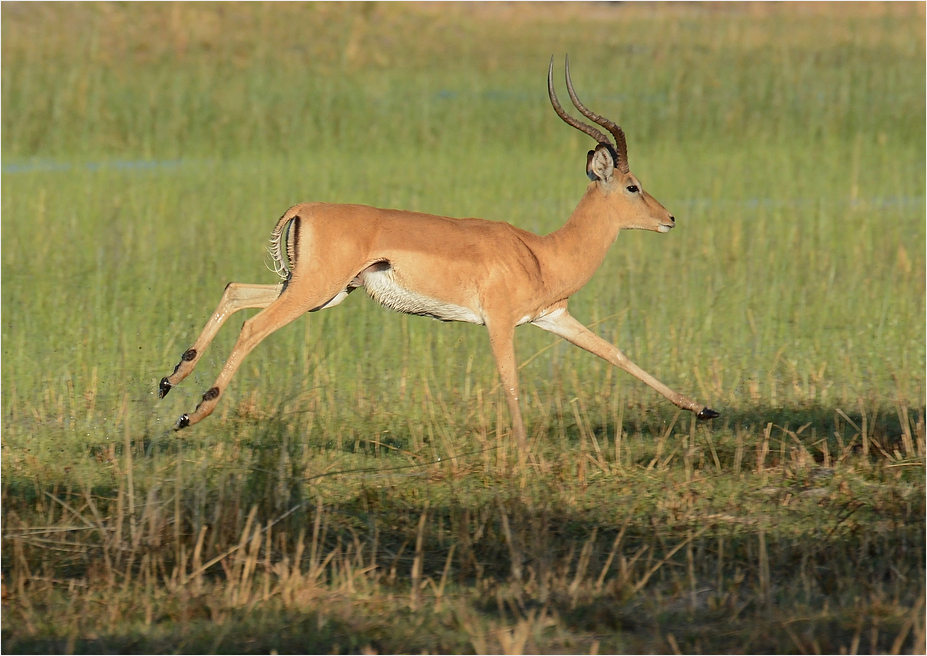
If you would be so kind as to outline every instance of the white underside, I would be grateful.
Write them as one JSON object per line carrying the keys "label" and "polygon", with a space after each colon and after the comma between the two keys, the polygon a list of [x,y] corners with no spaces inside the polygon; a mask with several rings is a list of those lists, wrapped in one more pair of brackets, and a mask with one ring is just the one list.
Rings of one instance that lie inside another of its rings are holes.
{"label": "white underside", "polygon": [[318,308],[319,310],[333,307],[339,304],[346,299],[349,293],[347,289],[345,289],[338,293],[338,294],[325,304]]}
{"label": "white underside", "polygon": [[566,311],[562,308],[558,308],[550,312],[544,312],[530,322],[535,325],[556,334],[560,334],[556,331],[560,329],[558,320]]}
{"label": "white underside", "polygon": [[[439,320],[465,322],[481,325],[485,323],[477,313],[470,309],[426,296],[402,287],[395,279],[393,268],[388,268],[378,271],[368,271],[363,274],[362,282],[369,296],[385,307],[404,313],[431,317]],[[333,304],[336,299],[347,292],[341,292],[329,305]]]}
{"label": "white underside", "polygon": [[[429,317],[443,321],[453,321],[484,325],[483,319],[475,312],[468,308],[429,297],[403,287],[395,280],[393,269],[388,267],[381,270],[368,270],[361,273],[350,288],[344,289],[319,309],[327,309],[340,304],[359,282],[366,290],[368,295],[383,306],[398,312]],[[548,330],[555,328],[558,318],[565,312],[561,307],[550,312],[546,311],[537,316],[526,315],[519,319],[516,325],[532,323]]]}

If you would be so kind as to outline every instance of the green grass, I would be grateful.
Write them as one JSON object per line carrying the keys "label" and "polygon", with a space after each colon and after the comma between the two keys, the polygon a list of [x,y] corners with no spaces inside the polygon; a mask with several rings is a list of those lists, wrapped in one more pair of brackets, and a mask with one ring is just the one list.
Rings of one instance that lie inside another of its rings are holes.
{"label": "green grass", "polygon": [[[3,651],[477,652],[922,652],[925,542],[925,87],[923,6],[502,6],[433,8],[403,5],[4,5],[2,9],[2,307]],[[210,386],[236,339],[237,317],[221,332],[191,377],[159,403],[155,387],[199,333],[228,281],[272,282],[265,246],[274,221],[294,202],[351,202],[505,221],[543,234],[561,226],[583,192],[587,138],[559,122],[543,88],[548,58],[569,51],[576,88],[590,108],[620,121],[628,136],[631,168],[678,220],[672,234],[623,233],[592,282],[571,300],[571,312],[667,384],[722,411],[722,418],[698,426],[639,382],[540,330],[520,328],[516,342],[532,454],[519,462],[484,329],[392,314],[360,296],[282,328],[249,356],[211,418],[181,434],[168,429]]]}

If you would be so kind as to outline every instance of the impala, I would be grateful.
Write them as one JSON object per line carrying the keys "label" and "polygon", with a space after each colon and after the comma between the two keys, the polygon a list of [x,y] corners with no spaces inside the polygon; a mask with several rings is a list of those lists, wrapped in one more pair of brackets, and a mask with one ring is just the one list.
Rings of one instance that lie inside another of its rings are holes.
{"label": "impala", "polygon": [[553,108],[563,121],[593,138],[597,145],[587,154],[586,173],[591,182],[564,227],[541,237],[506,223],[472,218],[458,219],[413,212],[343,204],[307,203],[289,208],[272,231],[270,251],[281,282],[274,284],[228,284],[217,308],[193,346],[185,352],[172,374],[160,380],[158,396],[162,398],[191,372],[222,325],[234,313],[247,308],[263,309],[244,323],[235,346],[213,386],[207,390],[193,413],[180,416],[175,431],[197,423],[210,415],[244,358],[267,336],[306,313],[338,306],[353,290],[363,287],[371,298],[392,310],[441,320],[466,322],[486,326],[510,413],[515,437],[522,450],[526,447],[526,433],[519,406],[519,389],[514,348],[514,328],[527,322],[559,336],[621,368],[657,391],[678,407],[696,413],[699,419],[713,419],[718,413],[664,385],[628,359],[621,350],[591,332],[567,312],[568,299],[590,280],[622,229],[639,229],[665,233],[674,228],[675,218],[647,192],[629,169],[625,136],[619,125],[590,111],[579,101],[570,79],[568,58],[565,63],[566,86],[573,104],[583,116],[609,131],[614,138],[614,145],[603,132],[566,114],[554,91],[552,58],[548,73],[548,91]]}

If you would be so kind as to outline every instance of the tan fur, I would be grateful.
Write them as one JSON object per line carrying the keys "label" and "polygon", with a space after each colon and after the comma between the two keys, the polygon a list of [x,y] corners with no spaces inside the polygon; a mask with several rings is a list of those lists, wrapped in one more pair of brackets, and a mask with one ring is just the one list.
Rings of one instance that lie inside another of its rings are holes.
{"label": "tan fur", "polygon": [[244,357],[268,334],[308,312],[335,306],[355,289],[363,286],[374,300],[392,309],[408,313],[485,325],[503,384],[519,446],[526,447],[526,433],[521,417],[513,342],[515,326],[528,321],[562,337],[633,374],[681,408],[698,412],[705,406],[673,391],[630,362],[619,349],[592,334],[567,313],[567,299],[590,280],[622,228],[668,232],[675,220],[664,207],[643,190],[636,176],[615,166],[608,151],[597,150],[590,162],[594,178],[564,227],[548,235],[539,236],[503,222],[448,217],[355,205],[309,203],[293,206],[280,218],[272,234],[270,249],[276,271],[285,281],[284,285],[230,285],[218,309],[191,350],[196,357],[184,358],[173,374],[162,381],[163,394],[188,375],[228,315],[246,307],[266,308],[245,323],[237,343],[214,386],[191,416],[183,415],[177,427],[195,424],[210,414]]}

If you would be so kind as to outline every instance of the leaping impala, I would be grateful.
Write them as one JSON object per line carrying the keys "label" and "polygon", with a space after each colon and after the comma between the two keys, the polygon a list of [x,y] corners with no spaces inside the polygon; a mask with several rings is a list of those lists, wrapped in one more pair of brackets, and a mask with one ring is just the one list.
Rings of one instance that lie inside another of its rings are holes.
{"label": "leaping impala", "polygon": [[261,312],[244,322],[236,344],[216,381],[191,415],[183,414],[176,423],[175,431],[197,423],[210,415],[246,355],[267,336],[305,313],[335,307],[360,286],[377,302],[398,312],[486,326],[519,446],[526,448],[526,433],[519,406],[519,388],[513,341],[516,326],[529,323],[547,330],[627,371],[681,408],[696,413],[699,419],[713,419],[718,413],[664,385],[628,359],[621,350],[592,333],[567,312],[568,299],[589,281],[622,229],[640,229],[666,233],[675,226],[675,218],[645,190],[629,169],[625,136],[619,125],[590,111],[576,97],[566,60],[565,77],[570,98],[581,114],[613,134],[614,145],[603,132],[568,115],[560,105],[553,87],[553,57],[548,72],[548,91],[553,108],[563,121],[593,138],[598,144],[587,154],[586,173],[591,182],[564,227],[541,237],[503,222],[471,218],[461,219],[356,205],[306,203],[289,208],[272,231],[270,250],[280,284],[228,284],[213,316],[171,374],[160,381],[158,396],[162,398],[191,372],[222,325],[234,313],[245,308],[262,308]]}

